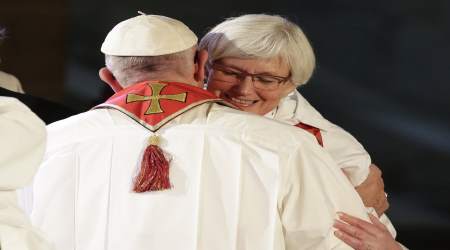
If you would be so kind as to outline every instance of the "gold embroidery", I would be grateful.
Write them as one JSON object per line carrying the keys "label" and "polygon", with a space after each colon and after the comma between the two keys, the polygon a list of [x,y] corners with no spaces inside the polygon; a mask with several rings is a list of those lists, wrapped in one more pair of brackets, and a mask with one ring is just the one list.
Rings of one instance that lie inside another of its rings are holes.
{"label": "gold embroidery", "polygon": [[164,99],[182,102],[186,101],[187,92],[182,93],[178,94],[164,95],[160,95],[161,92],[164,87],[168,85],[160,83],[154,83],[152,84],[147,84],[151,87],[152,91],[152,95],[150,96],[145,96],[134,94],[128,94],[127,97],[126,101],[127,103],[136,102],[148,101],[149,99],[151,102],[149,106],[149,107],[145,113],[146,115],[160,113],[165,112],[161,109],[160,104],[160,99]]}

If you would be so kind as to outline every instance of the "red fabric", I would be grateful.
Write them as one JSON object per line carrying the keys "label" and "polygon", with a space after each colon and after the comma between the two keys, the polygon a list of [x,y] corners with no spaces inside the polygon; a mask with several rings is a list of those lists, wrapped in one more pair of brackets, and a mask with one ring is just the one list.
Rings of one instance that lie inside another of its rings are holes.
{"label": "red fabric", "polygon": [[172,188],[171,187],[169,176],[169,161],[165,157],[163,152],[159,146],[155,145],[149,145],[146,149],[142,160],[141,167],[140,171],[135,180],[133,190],[138,193],[150,191],[158,191]]}
{"label": "red fabric", "polygon": [[[209,101],[219,101],[220,99],[210,92],[194,86],[182,83],[174,82],[152,81],[147,81],[135,84],[116,93],[104,103],[95,108],[101,108],[107,106],[111,106],[125,110],[130,113],[136,118],[156,129],[170,117],[178,112],[183,112],[184,110],[196,105]],[[158,100],[148,100],[127,102],[127,97],[130,95],[137,95],[145,97],[151,97],[153,94],[152,84],[162,84],[164,85],[159,94]],[[161,112],[149,114],[147,113],[149,108],[152,104],[152,102],[159,102]],[[161,96],[170,96],[179,95],[183,94],[187,95],[184,101],[173,100]]]}
{"label": "red fabric", "polygon": [[317,128],[310,125],[305,124],[300,122],[301,123],[296,124],[295,126],[303,129],[307,131],[315,136],[319,144],[323,147],[323,140],[321,134],[320,129]]}
{"label": "red fabric", "polygon": [[[116,109],[124,113],[151,131],[156,131],[167,122],[186,111],[196,106],[206,102],[218,102],[222,100],[217,98],[214,94],[194,86],[182,83],[173,82],[151,81],[147,81],[135,84],[116,93],[104,103],[94,108],[109,108]],[[151,143],[145,150],[140,170],[134,181],[133,191],[138,193],[150,191],[158,191],[172,188],[169,178],[169,161],[165,158],[164,153],[160,147],[156,144]]]}

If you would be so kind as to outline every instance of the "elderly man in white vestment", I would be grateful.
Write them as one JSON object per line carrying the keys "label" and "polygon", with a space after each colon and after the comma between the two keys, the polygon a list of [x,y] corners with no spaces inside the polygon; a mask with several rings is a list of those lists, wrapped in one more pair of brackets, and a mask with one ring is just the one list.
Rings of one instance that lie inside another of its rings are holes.
{"label": "elderly man in white vestment", "polygon": [[0,96],[0,249],[5,250],[47,250],[51,247],[38,231],[32,227],[29,220],[23,211],[19,208],[16,190],[25,186],[30,182],[38,167],[41,162],[44,152],[46,135],[44,123],[23,104],[14,98]]}
{"label": "elderly man in white vestment", "polygon": [[342,172],[334,164],[333,160],[303,131],[271,120],[232,109],[212,94],[202,89],[207,52],[196,50],[197,37],[183,23],[167,17],[143,14],[119,23],[109,33],[102,46],[102,51],[106,56],[106,67],[99,70],[100,77],[117,92],[104,103],[89,111],[52,124],[48,126],[49,141],[44,162],[34,182],[33,222],[45,232],[58,250],[120,250],[124,249],[141,250],[147,249],[170,250],[246,250],[352,249],[333,235],[333,222],[338,210],[368,220],[363,203]]}

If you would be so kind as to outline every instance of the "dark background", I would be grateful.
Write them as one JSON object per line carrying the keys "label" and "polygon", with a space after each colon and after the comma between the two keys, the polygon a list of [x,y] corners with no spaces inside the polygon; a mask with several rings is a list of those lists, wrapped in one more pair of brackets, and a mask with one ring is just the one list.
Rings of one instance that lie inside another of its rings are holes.
{"label": "dark background", "polygon": [[359,0],[275,1],[197,1],[193,2],[168,0],[136,1],[38,0],[0,0],[0,24],[8,28],[8,39],[0,46],[1,70],[14,74],[20,79],[27,93],[62,103],[79,111],[87,110],[109,93],[97,76],[97,70],[105,64],[99,48],[108,31],[118,22],[136,15],[138,9],[150,14],[159,14],[181,19],[201,37],[210,28],[227,17],[250,13],[280,14],[299,24],[311,41],[317,55],[317,69],[311,81],[301,89],[302,93],[330,120],[345,128],[358,138],[371,154],[373,161],[382,168],[391,206],[388,214],[396,226],[399,240],[411,249],[450,249],[450,62],[450,0],[395,0],[363,1]]}

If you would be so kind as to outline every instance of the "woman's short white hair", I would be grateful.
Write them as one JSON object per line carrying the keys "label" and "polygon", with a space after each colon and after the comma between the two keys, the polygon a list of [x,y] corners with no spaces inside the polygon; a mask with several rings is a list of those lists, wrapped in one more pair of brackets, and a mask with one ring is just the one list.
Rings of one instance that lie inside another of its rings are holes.
{"label": "woman's short white hair", "polygon": [[290,66],[292,82],[298,86],[306,83],[311,77],[315,67],[315,56],[311,46],[308,40],[298,25],[280,16],[263,14],[250,14],[229,18],[216,26],[203,37],[200,42],[199,48],[207,50],[209,55],[209,66],[215,61],[226,57],[245,58],[272,58],[279,57]]}

